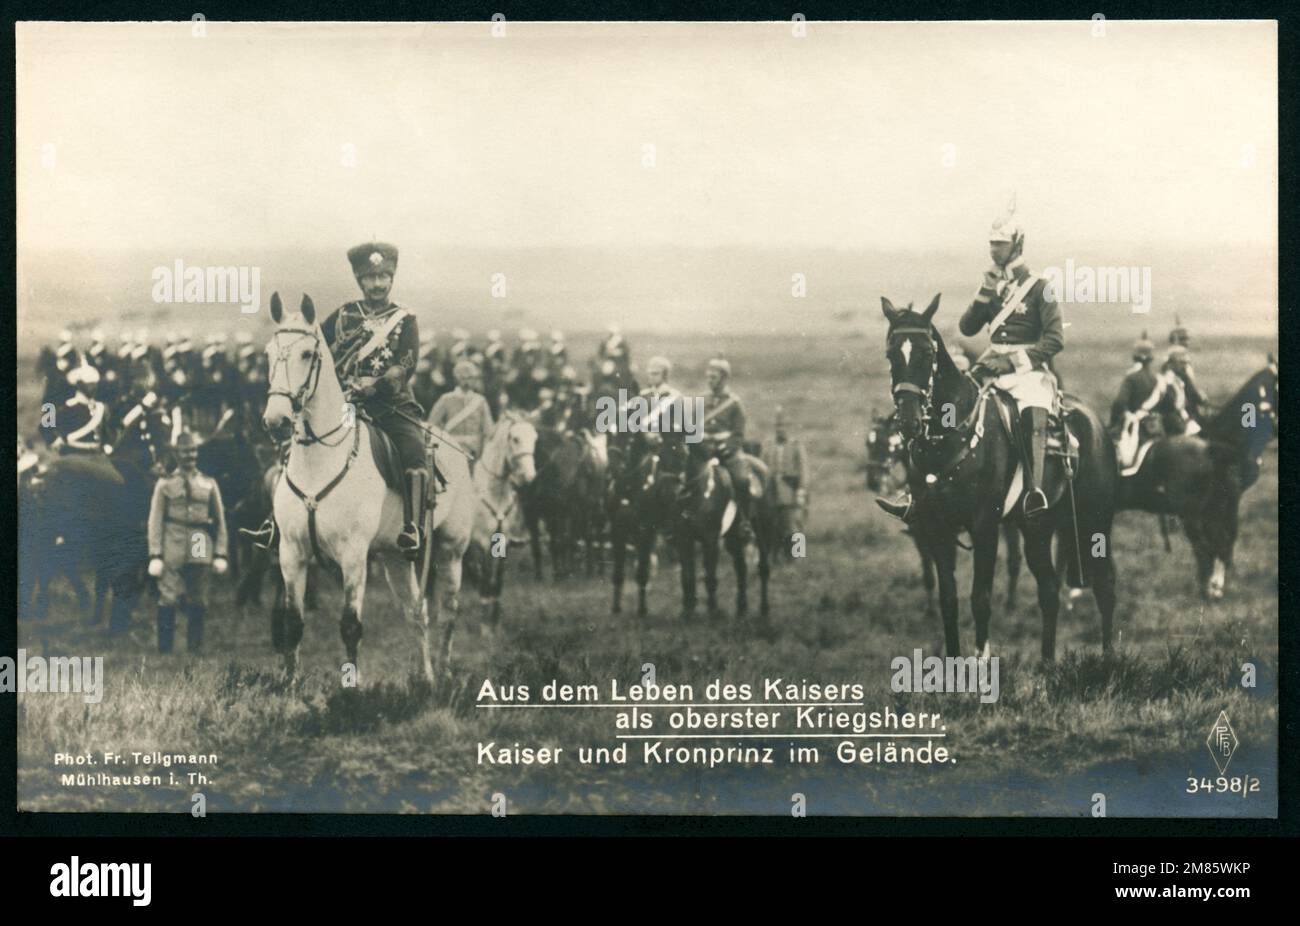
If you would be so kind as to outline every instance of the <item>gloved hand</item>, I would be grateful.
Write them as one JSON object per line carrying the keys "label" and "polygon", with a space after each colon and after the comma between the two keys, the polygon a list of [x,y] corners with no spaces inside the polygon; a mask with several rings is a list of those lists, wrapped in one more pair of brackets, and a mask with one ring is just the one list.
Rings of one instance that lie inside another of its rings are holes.
{"label": "gloved hand", "polygon": [[150,577],[157,578],[161,576],[164,568],[164,562],[160,557],[155,557],[150,560],[148,567],[148,573]]}
{"label": "gloved hand", "polygon": [[350,394],[354,399],[363,400],[373,397],[376,393],[376,387],[377,377],[358,377],[351,383]]}
{"label": "gloved hand", "polygon": [[228,564],[226,557],[219,556],[214,558],[212,566],[214,571],[218,575],[223,575],[227,572]]}
{"label": "gloved hand", "polygon": [[999,283],[1001,282],[1001,268],[994,265],[985,271],[983,278],[983,286],[990,290],[996,291]]}
{"label": "gloved hand", "polygon": [[972,369],[971,374],[976,381],[982,384],[986,381],[1015,371],[1014,361],[1008,356],[995,354],[980,360]]}

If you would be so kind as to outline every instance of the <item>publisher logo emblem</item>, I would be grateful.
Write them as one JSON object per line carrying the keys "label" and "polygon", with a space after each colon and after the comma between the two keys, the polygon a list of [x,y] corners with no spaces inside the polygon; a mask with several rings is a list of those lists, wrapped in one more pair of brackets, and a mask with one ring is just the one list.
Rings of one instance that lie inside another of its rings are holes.
{"label": "publisher logo emblem", "polygon": [[1206,743],[1219,771],[1220,775],[1224,774],[1239,743],[1238,739],[1230,724],[1225,711],[1221,711],[1207,738]]}

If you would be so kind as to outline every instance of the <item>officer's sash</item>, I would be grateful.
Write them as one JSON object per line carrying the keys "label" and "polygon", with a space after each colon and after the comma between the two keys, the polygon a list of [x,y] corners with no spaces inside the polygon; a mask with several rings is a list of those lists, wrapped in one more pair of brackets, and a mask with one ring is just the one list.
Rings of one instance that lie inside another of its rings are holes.
{"label": "officer's sash", "polygon": [[990,337],[1021,305],[1038,279],[1035,275],[1031,274],[1012,293],[1011,298],[1004,302],[1003,307],[989,324]]}
{"label": "officer's sash", "polygon": [[729,396],[728,399],[705,415],[700,424],[705,424],[709,422],[731,406],[735,404],[735,396]]}
{"label": "officer's sash", "polygon": [[466,403],[456,414],[451,417],[443,427],[443,429],[449,432],[453,432],[457,426],[467,419],[477,408],[477,403],[473,403],[471,399],[467,399]]}
{"label": "officer's sash", "polygon": [[389,336],[396,326],[410,313],[406,309],[397,308],[382,327],[361,347],[355,355],[353,363],[358,365],[378,349],[386,344]]}

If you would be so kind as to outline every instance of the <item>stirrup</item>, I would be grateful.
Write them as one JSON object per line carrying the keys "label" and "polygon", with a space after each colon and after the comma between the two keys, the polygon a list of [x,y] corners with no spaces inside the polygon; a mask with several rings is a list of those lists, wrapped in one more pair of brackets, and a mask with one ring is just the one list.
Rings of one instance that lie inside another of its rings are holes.
{"label": "stirrup", "polygon": [[888,514],[906,523],[911,515],[914,507],[913,499],[909,495],[906,502],[899,502],[878,497],[875,500],[879,507]]}
{"label": "stirrup", "polygon": [[249,537],[254,547],[267,551],[272,550],[276,545],[278,538],[278,530],[274,518],[268,518],[257,530],[251,530],[247,528],[239,528],[240,533]]}
{"label": "stirrup", "polygon": [[405,525],[397,539],[397,547],[413,559],[421,547],[420,529],[412,525]]}
{"label": "stirrup", "polygon": [[1041,488],[1036,487],[1026,492],[1023,502],[1023,508],[1024,512],[1027,517],[1034,517],[1042,514],[1048,510],[1049,505],[1045,494]]}

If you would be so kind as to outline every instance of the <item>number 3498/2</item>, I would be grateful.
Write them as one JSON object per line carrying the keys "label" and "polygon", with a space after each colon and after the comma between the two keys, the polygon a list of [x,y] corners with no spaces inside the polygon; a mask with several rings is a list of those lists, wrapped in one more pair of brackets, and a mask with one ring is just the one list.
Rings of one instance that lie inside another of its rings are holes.
{"label": "number 3498/2", "polygon": [[1248,794],[1259,793],[1260,779],[1249,775],[1241,776],[1225,777],[1221,776],[1216,779],[1188,777],[1185,792],[1191,794],[1221,794],[1228,793],[1240,795],[1244,799]]}

